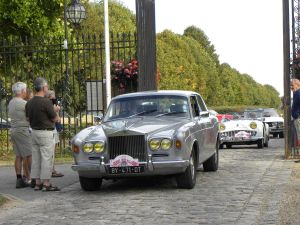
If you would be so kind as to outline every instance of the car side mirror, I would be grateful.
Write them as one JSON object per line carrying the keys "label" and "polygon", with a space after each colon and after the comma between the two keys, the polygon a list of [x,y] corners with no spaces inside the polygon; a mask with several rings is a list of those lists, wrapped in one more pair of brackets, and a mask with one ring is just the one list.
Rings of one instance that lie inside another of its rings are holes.
{"label": "car side mirror", "polygon": [[200,112],[200,117],[209,117],[209,112],[205,111],[201,111],[203,112]]}
{"label": "car side mirror", "polygon": [[96,125],[101,124],[103,117],[104,116],[100,115],[98,116],[94,116],[94,122]]}

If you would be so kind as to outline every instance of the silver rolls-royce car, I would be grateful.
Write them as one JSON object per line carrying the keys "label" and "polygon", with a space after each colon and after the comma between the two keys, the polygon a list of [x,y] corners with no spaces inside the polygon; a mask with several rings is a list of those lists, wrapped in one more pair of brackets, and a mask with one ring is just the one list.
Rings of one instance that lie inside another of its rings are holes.
{"label": "silver rolls-royce car", "polygon": [[218,151],[219,144],[218,135],[219,124],[216,117],[209,114],[206,106],[202,98],[198,93],[187,91],[148,91],[120,95],[112,99],[100,125],[89,127],[76,134],[71,142],[75,162],[71,168],[78,172],[80,183],[83,190],[91,191],[99,189],[102,183],[102,179],[116,179],[124,177],[162,175],[175,175],[178,187],[190,189],[194,187],[196,180],[196,171],[202,164],[204,171],[217,171],[219,162]]}

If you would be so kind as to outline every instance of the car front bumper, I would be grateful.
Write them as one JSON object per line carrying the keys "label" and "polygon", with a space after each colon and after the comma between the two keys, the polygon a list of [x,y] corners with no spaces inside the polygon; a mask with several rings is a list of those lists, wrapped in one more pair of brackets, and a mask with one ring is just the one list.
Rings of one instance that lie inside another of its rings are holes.
{"label": "car front bumper", "polygon": [[73,170],[78,172],[80,176],[88,177],[93,178],[110,178],[121,177],[140,176],[161,175],[165,175],[181,173],[185,171],[189,164],[189,160],[162,161],[154,162],[151,159],[147,162],[141,162],[140,165],[145,167],[145,171],[141,173],[134,173],[114,174],[110,174],[109,169],[110,165],[100,160],[99,164],[91,163],[87,163],[73,164],[71,167]]}
{"label": "car front bumper", "polygon": [[227,143],[236,144],[253,144],[258,142],[256,141],[263,139],[263,137],[259,137],[243,138],[237,138],[231,137],[227,137],[225,138],[221,138],[220,141],[221,144]]}
{"label": "car front bumper", "polygon": [[284,132],[284,129],[282,128],[269,128],[269,133],[272,134],[276,133],[280,133]]}

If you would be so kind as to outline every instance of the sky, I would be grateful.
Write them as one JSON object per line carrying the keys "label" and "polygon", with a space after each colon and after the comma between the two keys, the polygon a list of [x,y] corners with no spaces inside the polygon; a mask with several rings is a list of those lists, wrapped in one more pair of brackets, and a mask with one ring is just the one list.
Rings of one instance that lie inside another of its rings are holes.
{"label": "sky", "polygon": [[[159,33],[166,29],[178,34],[183,34],[185,28],[193,25],[203,30],[215,48],[221,63],[227,63],[241,73],[249,74],[257,82],[261,84],[270,84],[279,92],[281,97],[283,94],[283,49],[282,0],[180,0],[155,0],[156,29],[156,33]],[[118,0],[125,6],[135,13],[135,0]]]}

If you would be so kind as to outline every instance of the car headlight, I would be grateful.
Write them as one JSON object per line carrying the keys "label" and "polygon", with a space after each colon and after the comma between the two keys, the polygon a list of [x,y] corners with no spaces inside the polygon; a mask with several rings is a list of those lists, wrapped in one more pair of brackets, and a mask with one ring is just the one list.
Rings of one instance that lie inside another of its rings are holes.
{"label": "car headlight", "polygon": [[94,150],[96,153],[100,153],[104,151],[104,145],[105,147],[104,142],[98,142],[94,144]]}
{"label": "car headlight", "polygon": [[225,130],[226,126],[224,124],[220,124],[219,127],[219,128],[221,131]]}
{"label": "car headlight", "polygon": [[169,139],[163,139],[161,142],[161,146],[162,150],[169,150],[170,149],[172,145],[172,141]]}
{"label": "car headlight", "polygon": [[151,139],[149,143],[149,146],[151,150],[155,151],[159,149],[160,147],[160,139]]}
{"label": "car headlight", "polygon": [[87,153],[91,153],[93,150],[93,144],[91,143],[85,143],[83,147],[83,151]]}
{"label": "car headlight", "polygon": [[251,122],[250,124],[250,128],[255,129],[257,128],[257,123],[255,122]]}

